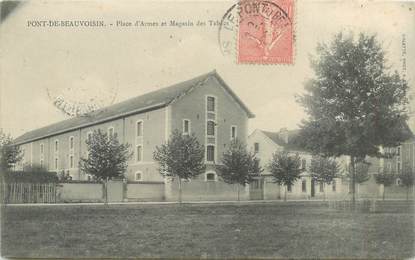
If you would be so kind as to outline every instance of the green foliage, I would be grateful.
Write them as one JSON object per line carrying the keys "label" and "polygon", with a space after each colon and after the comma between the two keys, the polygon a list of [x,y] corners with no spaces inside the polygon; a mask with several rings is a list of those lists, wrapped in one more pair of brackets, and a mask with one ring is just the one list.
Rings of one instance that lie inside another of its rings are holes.
{"label": "green foliage", "polygon": [[13,144],[13,140],[10,135],[6,134],[0,129],[0,171],[5,171],[9,170],[23,158],[23,154],[19,146],[17,146]]}
{"label": "green foliage", "polygon": [[26,166],[23,171],[5,171],[4,175],[5,177],[5,181],[8,183],[54,183],[58,182],[58,177],[56,172],[50,172],[48,171],[44,168],[38,165],[33,165],[35,166]]}
{"label": "green foliage", "polygon": [[262,170],[259,164],[259,159],[254,157],[255,155],[247,151],[246,146],[240,140],[236,139],[230,143],[229,148],[224,153],[222,159],[222,165],[217,166],[219,174],[226,183],[233,184],[239,184],[244,186],[252,181],[252,177],[259,175]]}
{"label": "green foliage", "polygon": [[309,116],[309,120],[303,122],[300,138],[302,145],[311,151],[328,156],[348,155],[362,160],[366,156],[380,156],[379,146],[395,146],[409,137],[409,132],[403,129],[407,117],[405,109],[407,102],[406,94],[408,87],[407,82],[400,77],[397,72],[391,73],[386,65],[385,58],[385,53],[375,36],[360,34],[357,39],[352,35],[346,36],[339,32],[334,38],[330,45],[319,44],[317,48],[317,56],[311,59],[312,67],[315,72],[315,77],[306,83],[305,88],[308,93],[298,97],[300,102]]}
{"label": "green foliage", "polygon": [[281,152],[276,152],[274,153],[270,162],[268,166],[269,170],[271,173],[275,182],[281,185],[292,186],[296,180],[300,178],[301,171],[301,163],[300,158],[298,154],[293,155],[288,153],[286,150]]}
{"label": "green foliage", "polygon": [[340,171],[340,168],[338,164],[334,159],[316,155],[312,157],[310,168],[311,176],[315,181],[319,182],[330,183],[332,182],[334,178],[336,178]]}
{"label": "green foliage", "polygon": [[153,159],[159,163],[159,171],[162,176],[179,177],[179,179],[190,179],[204,172],[206,167],[204,163],[204,146],[199,143],[195,135],[184,135],[177,130],[174,130],[167,143],[157,147],[153,154]]}
{"label": "green foliage", "polygon": [[[363,160],[356,163],[355,168],[355,181],[360,184],[365,182],[369,180],[370,179],[369,170],[371,164],[370,163]],[[350,179],[352,179],[352,173],[353,169],[352,167],[348,167],[347,177]]]}
{"label": "green foliage", "polygon": [[116,134],[110,137],[99,129],[94,131],[91,138],[86,141],[89,156],[86,158],[81,158],[80,163],[80,169],[84,172],[93,176],[99,180],[104,180],[122,176],[126,170],[128,165],[127,163],[133,154],[129,151],[130,145],[128,144],[120,144]]}
{"label": "green foliage", "polygon": [[382,184],[386,187],[392,185],[394,182],[396,177],[394,173],[392,172],[384,171],[380,171],[379,173],[375,175],[375,177],[376,183],[381,184]]}

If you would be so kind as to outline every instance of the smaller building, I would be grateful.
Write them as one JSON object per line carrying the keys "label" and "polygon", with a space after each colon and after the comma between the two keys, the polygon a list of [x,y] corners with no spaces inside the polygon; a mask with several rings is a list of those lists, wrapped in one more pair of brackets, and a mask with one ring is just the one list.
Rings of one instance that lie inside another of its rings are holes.
{"label": "smaller building", "polygon": [[[349,192],[347,184],[342,182],[342,178],[336,178],[331,184],[318,183],[313,180],[310,175],[309,169],[311,162],[312,154],[297,146],[292,142],[300,130],[288,130],[284,128],[277,132],[271,132],[257,129],[248,136],[248,146],[251,152],[254,152],[260,160],[260,165],[264,170],[259,178],[258,178],[251,184],[250,189],[251,198],[271,200],[278,199],[283,199],[286,193],[288,199],[307,199],[342,198],[348,195]],[[273,178],[270,173],[268,167],[274,152],[286,151],[297,154],[301,157],[301,166],[303,171],[299,180],[291,187],[281,186],[274,182]],[[347,160],[346,156],[337,159],[342,168],[346,166]]]}

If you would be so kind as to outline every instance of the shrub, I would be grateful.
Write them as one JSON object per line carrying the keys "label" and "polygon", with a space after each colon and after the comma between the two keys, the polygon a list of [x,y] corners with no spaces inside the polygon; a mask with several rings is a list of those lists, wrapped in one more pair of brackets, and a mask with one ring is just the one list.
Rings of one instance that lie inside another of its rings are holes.
{"label": "shrub", "polygon": [[22,183],[57,183],[58,181],[57,173],[55,172],[51,172],[41,169],[32,169],[34,170],[26,171],[6,171],[4,175],[6,183],[13,183],[17,182]]}

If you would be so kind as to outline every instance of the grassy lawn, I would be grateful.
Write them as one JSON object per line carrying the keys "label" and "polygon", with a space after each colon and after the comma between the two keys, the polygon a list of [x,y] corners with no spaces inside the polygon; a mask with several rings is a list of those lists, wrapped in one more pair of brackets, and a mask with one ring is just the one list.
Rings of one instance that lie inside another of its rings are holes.
{"label": "grassy lawn", "polygon": [[171,257],[187,256],[200,257],[294,257],[308,258],[325,257],[398,258],[414,256],[414,215],[406,213],[354,213],[334,211],[320,204],[300,203],[279,203],[226,205],[187,204],[183,205],[123,205],[97,206],[7,207],[3,212],[2,241],[2,255],[20,257],[146,257],[150,256]]}

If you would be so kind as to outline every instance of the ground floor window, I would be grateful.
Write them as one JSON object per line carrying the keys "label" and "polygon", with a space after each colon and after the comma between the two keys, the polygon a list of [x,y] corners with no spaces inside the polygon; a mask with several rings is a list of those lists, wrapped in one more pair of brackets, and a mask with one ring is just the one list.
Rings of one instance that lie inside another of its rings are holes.
{"label": "ground floor window", "polygon": [[287,190],[288,192],[292,192],[292,185],[287,185]]}
{"label": "ground floor window", "polygon": [[332,191],[335,192],[336,190],[336,180],[333,180],[332,183]]}
{"label": "ground floor window", "polygon": [[306,186],[307,183],[305,179],[303,179],[302,182],[302,192],[306,192],[307,191]]}
{"label": "ground floor window", "polygon": [[324,192],[324,183],[322,182],[319,183],[319,188],[320,192]]}
{"label": "ground floor window", "polygon": [[142,177],[142,172],[136,172],[135,175],[135,181],[141,181],[143,176]]}
{"label": "ground floor window", "polygon": [[216,173],[212,172],[208,172],[207,174],[206,172],[206,181],[216,181]]}

